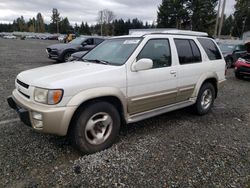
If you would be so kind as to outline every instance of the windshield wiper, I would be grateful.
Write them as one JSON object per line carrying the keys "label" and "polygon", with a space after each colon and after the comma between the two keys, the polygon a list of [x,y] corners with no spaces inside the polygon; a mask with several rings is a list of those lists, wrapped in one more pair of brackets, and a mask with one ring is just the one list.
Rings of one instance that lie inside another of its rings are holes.
{"label": "windshield wiper", "polygon": [[87,62],[91,62],[98,63],[106,65],[110,64],[108,61],[95,59],[94,60],[90,59],[82,59],[82,61]]}

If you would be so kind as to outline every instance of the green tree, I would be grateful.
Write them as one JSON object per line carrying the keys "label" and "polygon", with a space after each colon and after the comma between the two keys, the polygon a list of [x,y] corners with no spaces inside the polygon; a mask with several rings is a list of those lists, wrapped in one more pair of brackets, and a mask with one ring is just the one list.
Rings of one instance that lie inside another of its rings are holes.
{"label": "green tree", "polygon": [[55,33],[59,32],[59,23],[61,19],[60,16],[60,14],[56,8],[53,8],[52,13],[51,20],[52,22],[50,24],[50,32]]}
{"label": "green tree", "polygon": [[67,33],[71,30],[72,30],[72,26],[71,28],[68,18],[66,18],[68,17],[64,18],[60,21],[59,26],[60,24],[60,33],[66,34]]}
{"label": "green tree", "polygon": [[235,6],[235,10],[234,14],[235,20],[235,26],[233,32],[234,36],[241,37],[244,31],[249,31],[250,29],[250,1],[248,0],[237,0]]}
{"label": "green tree", "polygon": [[21,31],[22,32],[26,31],[27,27],[23,16],[20,16],[22,17],[18,17],[15,21],[14,19],[15,29],[17,31]]}
{"label": "green tree", "polygon": [[36,19],[36,30],[34,31],[41,33],[45,32],[45,27],[43,18],[41,13],[38,13]]}
{"label": "green tree", "polygon": [[230,15],[230,16],[223,20],[226,20],[224,21],[221,34],[224,35],[232,35],[232,31],[234,27],[234,19],[232,15]]}
{"label": "green tree", "polygon": [[35,26],[36,28],[36,21],[34,17],[32,19],[28,19],[30,20],[27,22],[28,31],[31,32],[35,32],[36,30]]}
{"label": "green tree", "polygon": [[216,13],[215,8],[218,2],[218,0],[189,0],[188,5],[189,14],[191,18],[191,24],[192,30],[198,31],[202,31],[207,32],[210,34],[212,34],[214,30],[214,26],[216,21]]}
{"label": "green tree", "polygon": [[158,7],[157,18],[158,27],[161,28],[163,27],[168,28],[175,28],[180,29],[184,26],[181,26],[189,20],[188,10],[186,9],[187,5],[187,0],[162,0],[162,4]]}

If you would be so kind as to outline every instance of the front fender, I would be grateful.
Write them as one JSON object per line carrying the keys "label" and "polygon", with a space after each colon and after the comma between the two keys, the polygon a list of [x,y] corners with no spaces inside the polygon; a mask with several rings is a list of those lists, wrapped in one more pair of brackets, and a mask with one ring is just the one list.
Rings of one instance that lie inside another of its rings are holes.
{"label": "front fender", "polygon": [[102,87],[100,88],[94,88],[85,90],[77,94],[71,98],[67,105],[68,106],[79,106],[83,103],[89,100],[102,97],[117,97],[120,101],[122,104],[125,117],[127,113],[127,102],[126,98],[124,94],[120,89],[112,87]]}

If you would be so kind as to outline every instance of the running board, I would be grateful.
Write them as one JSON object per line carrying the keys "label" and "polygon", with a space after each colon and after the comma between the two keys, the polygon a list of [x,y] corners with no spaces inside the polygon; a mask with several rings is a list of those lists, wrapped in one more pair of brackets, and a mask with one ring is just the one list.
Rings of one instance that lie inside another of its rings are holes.
{"label": "running board", "polygon": [[162,107],[148,111],[132,115],[128,117],[127,122],[128,123],[132,123],[136,122],[149,118],[165,113],[179,109],[190,106],[194,104],[195,104],[196,98],[193,98],[188,101],[186,101],[170,105]]}

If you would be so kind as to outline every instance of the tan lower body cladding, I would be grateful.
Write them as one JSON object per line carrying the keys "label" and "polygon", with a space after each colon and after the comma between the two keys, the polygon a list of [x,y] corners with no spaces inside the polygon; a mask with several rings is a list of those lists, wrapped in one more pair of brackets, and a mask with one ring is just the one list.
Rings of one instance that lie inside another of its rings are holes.
{"label": "tan lower body cladding", "polygon": [[186,87],[180,88],[177,90],[170,90],[159,92],[151,93],[146,95],[142,95],[131,98],[128,99],[128,112],[130,115],[146,111],[165,106],[179,102],[187,100],[190,98],[194,91],[195,86],[194,85]]}

